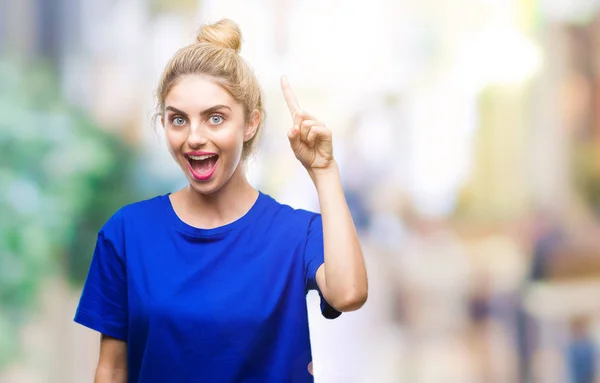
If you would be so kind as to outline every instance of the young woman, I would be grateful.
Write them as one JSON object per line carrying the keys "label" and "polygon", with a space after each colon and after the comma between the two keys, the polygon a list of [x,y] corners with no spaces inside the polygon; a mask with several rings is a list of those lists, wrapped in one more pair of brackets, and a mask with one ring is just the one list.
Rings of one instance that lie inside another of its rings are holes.
{"label": "young woman", "polygon": [[157,118],[164,128],[169,150],[189,181],[189,185],[178,191],[123,207],[101,228],[87,279],[74,320],[102,334],[95,382],[195,382],[311,382],[311,351],[306,302],[307,290],[314,289],[320,293],[322,314],[327,318],[336,318],[341,312],[359,309],[367,299],[367,277],[359,241],[343,194],[337,164],[333,155],[331,131],[316,118],[301,110],[287,81],[282,78],[282,90],[294,122],[287,136],[294,154],[307,170],[318,192],[321,214],[290,208],[252,187],[244,175],[244,161],[252,151],[264,115],[260,87],[250,67],[239,55],[241,36],[238,26],[227,19],[200,29],[198,41],[178,51],[166,67],[157,90]]}

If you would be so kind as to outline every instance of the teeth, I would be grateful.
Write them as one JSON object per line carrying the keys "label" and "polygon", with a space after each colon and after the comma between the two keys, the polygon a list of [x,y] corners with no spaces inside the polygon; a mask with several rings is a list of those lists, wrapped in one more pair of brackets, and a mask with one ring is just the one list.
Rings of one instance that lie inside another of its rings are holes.
{"label": "teeth", "polygon": [[196,160],[205,160],[212,157],[217,156],[213,154],[211,155],[207,155],[195,156],[191,155],[187,156],[191,159]]}

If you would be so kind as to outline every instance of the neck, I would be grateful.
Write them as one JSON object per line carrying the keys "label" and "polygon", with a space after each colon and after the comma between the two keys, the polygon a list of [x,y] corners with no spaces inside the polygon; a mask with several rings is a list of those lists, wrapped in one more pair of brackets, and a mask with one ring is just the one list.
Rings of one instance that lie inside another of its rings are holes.
{"label": "neck", "polygon": [[242,165],[240,165],[226,184],[225,184],[216,192],[209,194],[199,193],[190,185],[179,191],[181,205],[185,210],[185,219],[194,226],[208,228],[221,226],[232,222],[238,219],[248,212],[258,197],[258,192],[248,181],[243,170]]}

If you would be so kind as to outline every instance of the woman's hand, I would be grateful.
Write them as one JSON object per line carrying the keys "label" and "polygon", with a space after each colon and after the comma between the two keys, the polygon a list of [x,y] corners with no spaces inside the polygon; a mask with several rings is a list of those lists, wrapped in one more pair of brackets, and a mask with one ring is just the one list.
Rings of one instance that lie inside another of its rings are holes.
{"label": "woman's hand", "polygon": [[293,120],[293,126],[288,132],[288,137],[292,149],[296,157],[309,172],[316,172],[329,169],[334,165],[332,138],[332,132],[325,124],[301,109],[292,91],[289,83],[285,77],[282,77],[281,82],[282,91]]}

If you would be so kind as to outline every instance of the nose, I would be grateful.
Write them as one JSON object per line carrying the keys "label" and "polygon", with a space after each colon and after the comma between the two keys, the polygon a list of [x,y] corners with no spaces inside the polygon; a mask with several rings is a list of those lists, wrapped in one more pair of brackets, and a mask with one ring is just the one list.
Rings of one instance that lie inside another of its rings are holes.
{"label": "nose", "polygon": [[193,123],[189,132],[188,139],[188,144],[191,148],[195,149],[199,148],[204,145],[208,142],[207,133],[202,123]]}

